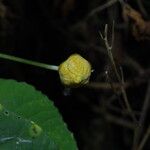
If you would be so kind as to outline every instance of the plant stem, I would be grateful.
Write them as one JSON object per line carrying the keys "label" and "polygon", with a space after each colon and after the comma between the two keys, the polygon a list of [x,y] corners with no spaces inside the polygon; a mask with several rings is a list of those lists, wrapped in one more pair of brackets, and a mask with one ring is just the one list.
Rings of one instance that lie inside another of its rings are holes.
{"label": "plant stem", "polygon": [[50,70],[58,71],[58,66],[52,65],[47,64],[34,61],[25,59],[10,55],[0,53],[0,58],[1,58],[13,61],[21,63],[30,65],[39,67]]}
{"label": "plant stem", "polygon": [[149,126],[146,133],[143,138],[140,144],[138,149],[136,150],[142,150],[150,135],[150,126]]}
{"label": "plant stem", "polygon": [[106,23],[104,31],[104,37],[100,31],[100,35],[104,42],[106,47],[106,49],[108,53],[109,58],[112,65],[114,71],[117,78],[117,79],[121,85],[120,87],[121,89],[122,95],[124,99],[125,104],[134,122],[137,123],[137,121],[132,109],[129,102],[124,86],[124,79],[120,78],[122,77],[120,76],[115,63],[112,53],[112,51],[111,51],[113,47],[114,37],[114,23],[113,21],[112,34],[112,39],[111,44],[109,44],[108,39],[108,26]]}
{"label": "plant stem", "polygon": [[[150,105],[150,81],[149,79],[148,86],[145,98],[142,109],[141,114],[137,128],[135,129],[135,133],[133,145],[133,150],[136,150],[139,145],[138,146],[141,136],[144,126],[144,122]],[[149,129],[150,131],[150,126]]]}

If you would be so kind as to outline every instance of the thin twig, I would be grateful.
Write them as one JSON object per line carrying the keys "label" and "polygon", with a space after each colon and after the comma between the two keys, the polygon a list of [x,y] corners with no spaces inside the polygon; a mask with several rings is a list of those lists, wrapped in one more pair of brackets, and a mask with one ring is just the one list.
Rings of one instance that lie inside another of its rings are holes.
{"label": "thin twig", "polygon": [[124,84],[120,83],[120,85],[119,90],[115,89],[115,87],[111,79],[109,74],[107,74],[107,77],[111,86],[111,88],[116,96],[120,105],[123,110],[125,109],[124,103],[122,101],[120,97],[120,91],[119,91],[121,86],[126,84],[122,83]]}
{"label": "thin twig", "polygon": [[108,26],[106,23],[104,31],[104,37],[100,31],[100,35],[102,39],[103,39],[108,53],[108,55],[112,64],[112,66],[118,80],[121,84],[121,86],[120,86],[123,97],[124,100],[127,108],[130,113],[130,114],[132,118],[135,123],[137,122],[136,118],[133,112],[129,102],[128,99],[126,92],[123,85],[124,85],[124,81],[123,80],[119,74],[117,68],[113,57],[112,52],[111,52],[114,39],[114,24],[113,22],[112,33],[112,40],[111,44],[109,44],[108,39]]}
{"label": "thin twig", "polygon": [[104,4],[100,6],[99,6],[91,11],[87,16],[86,19],[90,18],[91,17],[97,13],[111,6],[117,2],[119,1],[117,0],[111,0],[109,1]]}
{"label": "thin twig", "polygon": [[150,135],[150,126],[149,126],[146,132],[146,133],[143,138],[140,144],[139,143],[139,148],[136,150],[143,150],[143,148],[147,141]]}
{"label": "thin twig", "polygon": [[104,111],[102,110],[104,109],[99,109],[99,107],[94,107],[93,109],[96,113],[101,114],[103,115],[106,120],[110,122],[121,126],[127,128],[134,130],[135,126],[135,124],[127,120],[121,118],[113,115],[108,112]]}
{"label": "thin twig", "polygon": [[145,17],[148,17],[148,14],[145,9],[142,3],[142,0],[137,0],[137,4],[138,4],[140,10]]}
{"label": "thin twig", "polygon": [[[112,88],[110,84],[106,82],[90,82],[90,83],[86,85],[86,87],[96,89],[100,90],[98,89],[107,90],[111,90],[111,88]],[[114,89],[118,90],[119,89],[120,89],[121,84],[120,83],[112,82]],[[123,88],[126,88],[130,86],[130,82],[125,82],[123,86],[125,87]]]}
{"label": "thin twig", "polygon": [[[112,82],[113,85],[115,89],[120,89],[120,86],[123,86],[124,88],[125,89],[131,87],[139,86],[144,83],[148,82],[150,79],[150,69],[148,69],[143,71],[142,72],[141,74],[136,77],[132,79],[128,80],[121,85],[121,83],[116,82]],[[85,86],[85,87],[90,88],[97,90],[111,90],[111,85],[109,83],[105,82],[90,82],[90,83]]]}
{"label": "thin twig", "polygon": [[123,86],[125,84],[124,81],[124,77],[122,69],[121,70],[121,82],[120,80],[121,84],[121,88],[122,94],[124,98],[124,100],[128,110],[129,110],[129,114],[130,113],[132,118],[134,122],[134,123],[138,123],[137,122],[135,115],[136,114],[134,114],[129,102],[125,89]]}
{"label": "thin twig", "polygon": [[97,7],[98,8],[93,9],[90,13],[89,12],[85,19],[86,20],[87,20],[91,17],[95,15],[97,13],[104,10],[109,7],[110,7],[115,4],[115,3],[120,2],[121,5],[125,5],[125,2],[122,0],[109,0],[109,1],[102,5]]}
{"label": "thin twig", "polygon": [[[122,109],[112,105],[113,104],[106,104],[106,108],[107,106],[108,108],[109,109],[120,114],[125,115],[130,115],[128,111],[129,110],[124,109],[126,110],[122,110]],[[138,116],[140,115],[140,112],[136,111],[133,112],[133,113]]]}
{"label": "thin twig", "polygon": [[147,112],[150,105],[150,79],[148,85],[148,86],[144,102],[142,109],[141,114],[139,121],[138,126],[135,131],[134,141],[133,146],[133,150],[136,150],[138,146],[139,141],[144,127],[144,123]]}
{"label": "thin twig", "polygon": [[75,26],[72,27],[74,28],[78,27],[82,24],[84,23],[82,22],[85,22],[89,20],[90,18],[94,16],[98,13],[104,10],[109,7],[110,7],[116,3],[119,2],[123,1],[121,0],[111,0],[109,1],[104,4],[97,7],[92,10],[91,9],[91,13],[90,11],[83,20],[78,22]]}
{"label": "thin twig", "polygon": [[131,122],[123,119],[119,117],[114,116],[110,114],[105,113],[104,115],[105,119],[111,122],[124,127],[134,130],[135,126],[134,123]]}
{"label": "thin twig", "polygon": [[129,67],[133,67],[131,68],[133,69],[139,73],[140,74],[144,73],[144,70],[142,66],[133,58],[126,54],[125,56],[124,63],[125,64],[129,66]]}

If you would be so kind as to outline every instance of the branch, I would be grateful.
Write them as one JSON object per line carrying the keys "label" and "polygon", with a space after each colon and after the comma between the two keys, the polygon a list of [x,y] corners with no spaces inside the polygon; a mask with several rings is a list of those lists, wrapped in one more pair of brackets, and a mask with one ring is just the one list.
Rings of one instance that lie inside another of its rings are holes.
{"label": "branch", "polygon": [[144,123],[147,112],[150,105],[150,81],[149,79],[148,87],[144,102],[142,109],[141,116],[140,117],[138,126],[135,131],[134,141],[133,146],[133,150],[136,150],[138,146],[139,141],[144,127]]}
{"label": "branch", "polygon": [[138,149],[136,150],[143,150],[143,148],[148,139],[150,135],[150,126],[149,126],[146,132],[146,133],[143,138],[140,144]]}
{"label": "branch", "polygon": [[137,121],[132,109],[128,100],[128,98],[125,90],[123,84],[124,86],[124,81],[122,77],[119,75],[114,59],[111,51],[113,46],[114,36],[114,24],[113,22],[112,33],[112,40],[111,44],[109,44],[108,39],[108,26],[106,23],[104,31],[104,37],[100,31],[100,35],[104,42],[107,50],[108,55],[114,71],[119,82],[120,82],[121,86],[120,88],[121,88],[122,95],[125,102],[127,108],[130,113],[131,116],[134,122],[136,123]]}

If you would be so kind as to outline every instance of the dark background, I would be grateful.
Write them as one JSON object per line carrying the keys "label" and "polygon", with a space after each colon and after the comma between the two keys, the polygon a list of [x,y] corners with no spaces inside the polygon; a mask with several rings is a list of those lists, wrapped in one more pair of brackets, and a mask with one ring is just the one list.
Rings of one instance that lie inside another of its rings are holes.
{"label": "dark background", "polygon": [[[124,150],[131,149],[132,145],[133,131],[122,125],[118,125],[118,123],[107,118],[107,112],[116,117],[122,118],[126,121],[132,121],[127,115],[122,115],[122,110],[118,99],[122,99],[122,97],[116,97],[113,106],[120,110],[117,111],[104,105],[115,95],[114,91],[109,87],[109,82],[115,82],[113,71],[110,75],[110,80],[105,76],[105,72],[110,66],[104,43],[100,37],[99,31],[103,32],[105,24],[108,23],[111,30],[113,20],[115,20],[115,37],[113,53],[117,64],[117,66],[122,66],[124,72],[125,80],[133,81],[131,85],[127,89],[127,93],[133,109],[140,113],[147,89],[149,77],[149,51],[150,45],[148,39],[138,40],[132,35],[131,26],[125,22],[122,16],[122,8],[119,2],[116,3],[96,13],[90,17],[87,17],[91,11],[107,2],[103,0],[16,0],[0,0],[0,52],[32,60],[49,64],[58,65],[70,55],[74,53],[79,53],[90,62],[94,71],[91,77],[89,86],[72,89],[66,94],[66,90],[61,83],[57,72],[50,71],[35,67],[0,59],[0,78],[10,78],[19,81],[24,81],[34,86],[52,99],[62,115],[64,120],[68,124],[68,128],[73,132],[78,145],[79,149],[84,150],[97,150],[101,149],[110,150]],[[127,1],[130,6],[138,11],[147,22],[150,17],[150,5],[149,0],[145,1],[142,5],[147,14],[144,14],[141,9],[140,4],[135,0],[131,2]],[[144,123],[144,132],[149,123],[148,119]],[[145,146],[145,150],[150,149],[149,141]],[[101,88],[101,82],[106,84]],[[98,87],[91,85],[97,83]],[[111,39],[111,32],[108,33]],[[146,117],[148,118],[148,111]]]}

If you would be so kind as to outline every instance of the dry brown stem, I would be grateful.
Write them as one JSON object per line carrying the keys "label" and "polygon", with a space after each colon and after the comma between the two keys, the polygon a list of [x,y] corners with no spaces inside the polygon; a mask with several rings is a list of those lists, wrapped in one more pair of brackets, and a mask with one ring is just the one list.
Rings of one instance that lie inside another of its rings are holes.
{"label": "dry brown stem", "polygon": [[147,39],[150,40],[150,21],[146,21],[143,19],[141,14],[130,6],[131,5],[125,4],[123,8],[123,17],[126,22],[130,21],[129,20],[129,18],[132,22],[131,21],[132,29],[132,33],[134,37],[138,40],[143,40]]}

